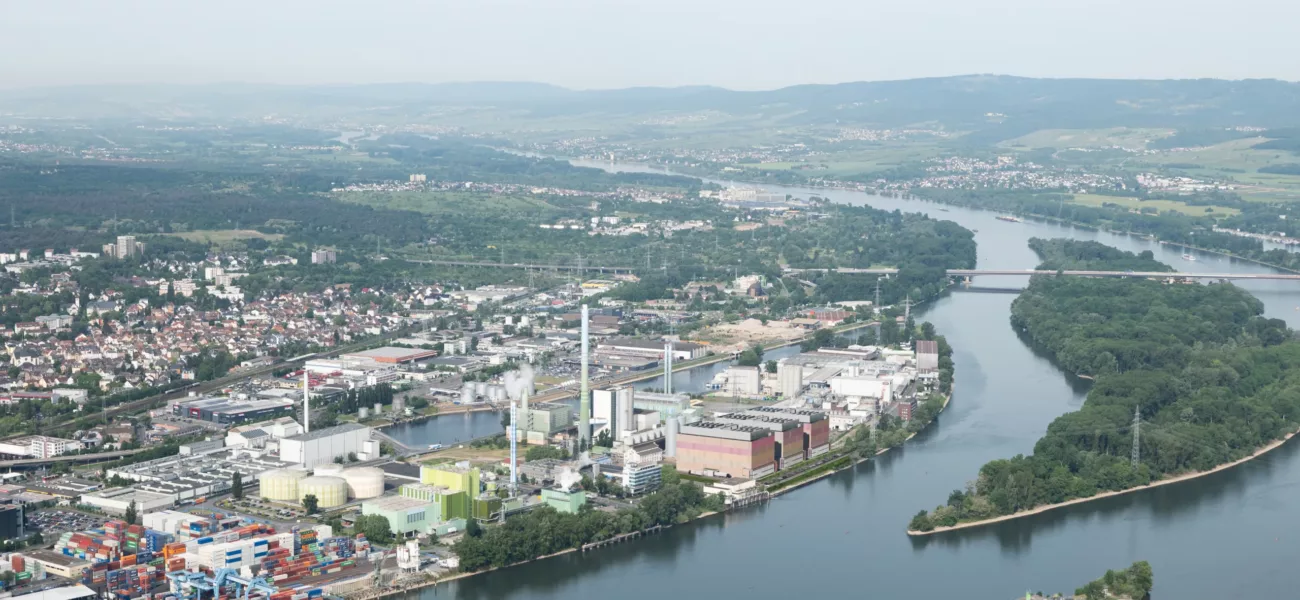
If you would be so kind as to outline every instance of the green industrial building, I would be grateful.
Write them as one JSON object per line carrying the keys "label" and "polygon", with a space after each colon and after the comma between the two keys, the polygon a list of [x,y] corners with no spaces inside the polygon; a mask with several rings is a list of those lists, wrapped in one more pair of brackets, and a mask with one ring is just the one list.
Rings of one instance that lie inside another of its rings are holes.
{"label": "green industrial building", "polygon": [[581,491],[567,492],[555,489],[542,489],[542,499],[546,504],[560,512],[567,513],[577,513],[587,502],[587,497],[585,493]]}
{"label": "green industrial building", "polygon": [[425,484],[404,484],[399,489],[400,497],[424,502],[430,505],[430,510],[434,520],[438,522],[470,518],[472,509],[469,494],[464,491],[454,491],[445,487]]}
{"label": "green industrial building", "polygon": [[413,534],[423,534],[429,532],[431,527],[444,520],[438,519],[435,511],[438,506],[421,500],[400,496],[388,496],[362,502],[361,513],[368,516],[378,515],[386,518],[394,535],[401,537],[409,537]]}

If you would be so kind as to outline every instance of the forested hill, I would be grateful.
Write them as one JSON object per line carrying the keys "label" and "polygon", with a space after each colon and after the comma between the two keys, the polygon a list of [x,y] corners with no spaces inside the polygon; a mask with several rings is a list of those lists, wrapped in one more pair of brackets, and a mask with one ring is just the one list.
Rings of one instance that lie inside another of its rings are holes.
{"label": "forested hill", "polygon": [[1039,257],[1042,262],[1038,267],[1039,270],[1115,270],[1149,272],[1173,272],[1171,267],[1155,260],[1152,251],[1144,251],[1138,255],[1093,241],[1082,241],[1060,238],[1049,239],[1031,238],[1028,245]]}
{"label": "forested hill", "polygon": [[993,75],[965,75],[950,77],[792,86],[773,90],[737,91],[705,86],[669,88],[643,87],[613,90],[572,90],[538,83],[487,83],[296,86],[237,84],[190,86],[128,85],[6,90],[0,93],[0,112],[37,116],[124,117],[191,115],[197,118],[263,117],[272,112],[323,118],[356,115],[391,117],[428,114],[431,107],[458,107],[542,119],[566,115],[641,115],[704,111],[766,116],[790,124],[906,126],[931,121],[956,130],[979,132],[978,141],[989,142],[1008,139],[1042,128],[1169,127],[1191,130],[1221,129],[1234,126],[1279,127],[1300,125],[1300,84],[1276,80],[1162,80],[1048,79]]}
{"label": "forested hill", "polygon": [[[1035,446],[1033,455],[993,461],[982,467],[973,489],[954,491],[944,506],[917,515],[910,528],[919,531],[1013,513],[1107,491],[1126,489],[1185,472],[1206,470],[1243,457],[1300,427],[1300,343],[1282,320],[1262,318],[1262,303],[1232,284],[1168,284],[1151,280],[1038,276],[1012,304],[1012,323],[1068,371],[1087,374],[1097,379],[1081,410],[1058,417]],[[1130,464],[1135,407],[1143,420],[1139,464]],[[1116,262],[1095,258],[1088,264],[1113,271],[1134,258],[1119,255]],[[1040,248],[1064,248],[1055,241],[1045,241]]]}

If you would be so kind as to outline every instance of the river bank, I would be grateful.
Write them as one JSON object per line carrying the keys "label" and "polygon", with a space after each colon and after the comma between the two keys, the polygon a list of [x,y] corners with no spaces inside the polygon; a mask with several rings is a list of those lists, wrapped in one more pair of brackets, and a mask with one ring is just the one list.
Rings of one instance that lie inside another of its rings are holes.
{"label": "river bank", "polygon": [[1158,481],[1142,486],[1103,493],[1083,498],[1078,498],[997,517],[942,527],[936,527],[930,531],[907,530],[908,536],[925,536],[947,532],[980,527],[996,523],[1009,521],[1039,514],[1066,507],[1187,481],[1200,478],[1244,464],[1282,446],[1299,432],[1299,429],[1258,449],[1250,455],[1232,462],[1223,464],[1209,470],[1189,473]]}

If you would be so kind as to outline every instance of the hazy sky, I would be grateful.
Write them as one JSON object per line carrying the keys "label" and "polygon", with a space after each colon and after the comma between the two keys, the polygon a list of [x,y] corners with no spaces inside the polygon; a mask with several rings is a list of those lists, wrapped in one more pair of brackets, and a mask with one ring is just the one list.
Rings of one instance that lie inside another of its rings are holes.
{"label": "hazy sky", "polygon": [[206,82],[340,83],[511,80],[543,81],[578,88],[706,84],[742,89],[762,89],[800,83],[825,83],[978,73],[1057,77],[1181,78],[1195,77],[1300,79],[1299,2],[1281,0],[625,0],[0,0],[0,87],[18,87],[90,83]]}

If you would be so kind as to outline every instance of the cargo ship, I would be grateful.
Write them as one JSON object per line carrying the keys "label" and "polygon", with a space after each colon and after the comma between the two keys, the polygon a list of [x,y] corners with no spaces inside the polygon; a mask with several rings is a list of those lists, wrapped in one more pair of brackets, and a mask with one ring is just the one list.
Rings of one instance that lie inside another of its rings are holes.
{"label": "cargo ship", "polygon": [[1016,223],[1021,223],[1022,219],[1013,216],[999,215],[996,218],[999,220]]}

